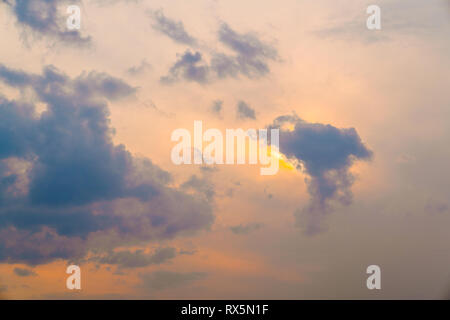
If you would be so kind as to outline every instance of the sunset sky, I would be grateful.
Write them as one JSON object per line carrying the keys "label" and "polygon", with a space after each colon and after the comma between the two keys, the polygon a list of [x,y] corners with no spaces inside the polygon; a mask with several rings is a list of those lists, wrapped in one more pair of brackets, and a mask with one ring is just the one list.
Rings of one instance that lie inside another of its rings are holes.
{"label": "sunset sky", "polygon": [[[12,299],[450,299],[450,46],[450,0],[282,0],[188,0],[1,0],[0,11],[0,298]],[[261,176],[260,165],[176,165],[171,162],[172,132],[182,127],[193,133],[194,120],[202,120],[204,130],[280,128],[280,169],[276,175]],[[82,290],[66,289],[66,268],[73,263],[81,267]],[[368,290],[366,284],[368,265],[380,265],[382,290]],[[373,3],[381,7],[381,30],[368,30],[366,8]],[[68,5],[81,7],[81,30],[67,30]]]}

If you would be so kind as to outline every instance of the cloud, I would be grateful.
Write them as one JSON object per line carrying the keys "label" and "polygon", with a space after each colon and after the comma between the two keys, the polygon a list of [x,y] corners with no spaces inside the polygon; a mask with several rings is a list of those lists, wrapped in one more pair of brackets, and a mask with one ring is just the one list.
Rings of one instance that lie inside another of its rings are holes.
{"label": "cloud", "polygon": [[[294,115],[277,117],[271,127],[280,128],[280,152],[297,162],[299,167],[307,174],[306,182],[308,186],[308,191],[311,197],[310,202],[306,207],[296,212],[297,224],[301,226],[307,234],[314,234],[323,230],[322,221],[324,216],[331,211],[330,202],[334,200],[345,205],[351,204],[352,198],[351,187],[355,179],[349,170],[355,160],[370,160],[373,153],[364,144],[354,128],[339,129],[331,125],[326,125],[318,123],[309,123]],[[284,129],[284,125],[288,123],[294,125],[294,130]]]}
{"label": "cloud", "polygon": [[157,106],[152,100],[148,100],[142,103],[146,108],[149,108],[155,111],[155,112],[161,116],[168,118],[174,118],[176,115],[173,113],[168,113],[163,110],[162,110],[159,108]]}
{"label": "cloud", "polygon": [[215,196],[215,192],[213,184],[206,178],[200,178],[198,177],[194,174],[186,181],[180,186],[181,189],[186,190],[192,190],[197,192],[203,195],[208,200],[206,201],[211,201],[214,197]]}
{"label": "cloud", "polygon": [[209,67],[203,60],[202,54],[199,52],[192,53],[190,50],[186,50],[184,54],[181,55],[175,63],[170,69],[168,75],[164,76],[160,79],[162,83],[170,84],[179,80],[182,79],[195,82],[202,84],[207,83],[209,76]]}
{"label": "cloud", "polygon": [[223,107],[223,101],[221,100],[215,100],[210,107],[210,110],[211,112],[219,117],[223,116],[222,115]]}
{"label": "cloud", "polygon": [[[0,95],[0,105],[2,106],[0,109],[0,158],[13,157],[22,157],[30,150],[35,130],[34,123],[32,116],[34,111],[32,106],[24,103],[18,103],[13,101],[9,101]],[[3,185],[7,181],[3,180]],[[0,75],[1,73],[1,65],[0,67]],[[20,135],[16,133],[20,131]]]}
{"label": "cloud", "polygon": [[222,53],[216,53],[213,57],[211,64],[213,69],[217,74],[220,79],[229,76],[236,77],[239,73],[249,78],[256,78],[266,75],[270,70],[268,65],[268,61],[278,59],[278,54],[276,49],[272,46],[263,42],[254,34],[249,33],[243,34],[238,33],[229,27],[227,23],[222,23],[218,33],[219,41],[230,49],[235,52],[234,56],[227,55]]}
{"label": "cloud", "polygon": [[132,95],[136,92],[136,88],[130,86],[122,80],[117,78],[112,77],[105,73],[91,72],[83,72],[80,76],[76,78],[73,84],[74,88],[78,94],[82,94],[94,98],[100,97],[108,99],[110,101],[118,100],[118,99]]}
{"label": "cloud", "polygon": [[193,255],[197,253],[197,250],[183,250],[183,249],[179,251],[179,254],[182,255]]}
{"label": "cloud", "polygon": [[251,33],[241,34],[230,28],[227,24],[223,23],[219,28],[218,39],[227,49],[232,51],[232,54],[223,53],[214,49],[209,63],[201,52],[197,51],[193,54],[189,49],[182,55],[169,70],[169,74],[161,79],[164,83],[171,83],[182,80],[197,82],[202,84],[219,79],[231,77],[236,78],[241,75],[252,79],[264,76],[270,72],[268,61],[278,61],[278,55],[277,50],[272,46],[260,40],[256,35]]}
{"label": "cloud", "polygon": [[14,268],[13,272],[14,272],[17,276],[22,277],[36,276],[37,274],[32,270],[24,268]]}
{"label": "cloud", "polygon": [[136,268],[143,267],[151,265],[156,265],[164,263],[172,259],[176,256],[176,249],[169,247],[156,249],[152,254],[147,254],[142,250],[137,250],[133,252],[124,250],[124,251],[109,252],[104,255],[91,258],[90,261],[94,261],[103,264],[116,265],[120,268]]}
{"label": "cloud", "polygon": [[143,59],[139,65],[130,67],[127,71],[128,74],[132,76],[137,76],[142,74],[151,69],[151,65],[144,60]]}
{"label": "cloud", "polygon": [[245,224],[247,225],[242,224],[234,226],[231,226],[230,229],[234,234],[241,235],[248,234],[251,232],[261,229],[263,226],[263,224],[259,223],[251,223],[249,224]]}
{"label": "cloud", "polygon": [[70,259],[81,259],[87,252],[86,244],[80,237],[69,237],[60,235],[56,232],[47,227],[43,227],[39,231],[29,230],[25,230],[11,227],[7,228],[3,227],[0,231],[0,237],[1,241],[0,248],[0,261],[4,263],[25,263],[34,266],[34,265],[43,264],[59,259],[69,260]]}
{"label": "cloud", "polygon": [[208,274],[201,272],[191,272],[183,273],[168,271],[156,271],[154,272],[140,275],[141,281],[141,288],[142,288],[151,292],[152,291],[162,290],[179,287],[190,283],[199,280],[204,279]]}
{"label": "cloud", "polygon": [[165,16],[163,10],[158,10],[150,12],[150,16],[153,22],[152,26],[154,30],[155,30],[165,35],[170,38],[175,42],[187,45],[191,45],[191,46],[196,44],[196,39],[188,34],[185,29],[183,23],[180,21],[175,21]]}
{"label": "cloud", "polygon": [[18,24],[38,35],[44,36],[57,39],[67,44],[88,45],[91,41],[91,37],[83,37],[78,30],[68,30],[65,25],[66,17],[59,14],[58,6],[64,4],[69,5],[78,3],[78,0],[73,1],[57,0],[36,0],[32,1],[26,0],[16,0],[9,2],[5,2],[11,9],[17,20]]}
{"label": "cloud", "polygon": [[[187,194],[181,190],[169,186],[171,175],[153,164],[150,159],[134,157],[123,145],[115,145],[113,141],[114,129],[110,127],[108,102],[135,96],[136,89],[121,80],[102,73],[88,72],[72,79],[52,66],[44,67],[42,74],[34,74],[12,69],[0,64],[0,81],[22,91],[32,91],[35,101],[47,105],[44,112],[37,114],[34,105],[0,97],[0,197],[0,261],[10,263],[42,264],[58,259],[74,260],[81,259],[91,252],[109,252],[116,247],[170,238],[208,228],[214,220],[211,205],[200,196]],[[25,166],[26,170],[16,170],[19,164]]]}
{"label": "cloud", "polygon": [[251,108],[248,104],[243,101],[239,101],[237,107],[237,118],[240,119],[251,119],[255,120],[256,119],[255,110]]}

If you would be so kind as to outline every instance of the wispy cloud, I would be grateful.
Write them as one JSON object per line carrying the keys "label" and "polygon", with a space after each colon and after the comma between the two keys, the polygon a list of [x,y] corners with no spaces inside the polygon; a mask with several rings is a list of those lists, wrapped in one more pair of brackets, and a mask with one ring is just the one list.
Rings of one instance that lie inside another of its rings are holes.
{"label": "wispy cloud", "polygon": [[35,276],[37,275],[33,270],[24,268],[14,268],[13,273],[20,277],[26,277]]}
{"label": "wispy cloud", "polygon": [[223,105],[223,101],[221,100],[215,100],[210,107],[210,111],[215,115],[219,117],[219,118],[222,117]]}
{"label": "wispy cloud", "polygon": [[151,64],[149,64],[145,59],[143,60],[142,60],[140,64],[132,67],[128,68],[127,73],[132,76],[138,76],[143,74],[152,68]]}
{"label": "wispy cloud", "polygon": [[256,118],[256,114],[254,109],[250,107],[247,103],[243,101],[239,101],[237,105],[236,114],[238,119],[251,119],[255,120]]}
{"label": "wispy cloud", "polygon": [[192,46],[196,44],[196,39],[187,33],[189,32],[185,30],[183,22],[173,20],[165,16],[163,11],[161,8],[160,10],[152,11],[149,13],[152,20],[152,25],[153,29],[165,35],[174,41],[178,43]]}
{"label": "wispy cloud", "polygon": [[227,23],[222,23],[218,33],[218,37],[220,42],[233,51],[236,55],[229,55],[222,53],[218,53],[214,54],[211,63],[212,68],[219,78],[231,77],[235,77],[240,74],[250,78],[257,78],[266,75],[270,70],[268,64],[269,61],[274,61],[278,59],[278,54],[276,49],[272,46],[260,40],[255,34],[249,33],[242,34],[235,31]]}
{"label": "wispy cloud", "polygon": [[142,250],[130,251],[125,250],[117,251],[111,251],[105,254],[104,254],[90,258],[89,261],[93,261],[102,264],[116,265],[120,268],[138,268],[145,267],[151,265],[156,265],[164,263],[172,259],[176,256],[176,249],[169,247],[165,247],[163,248],[157,248],[154,252],[150,253],[146,253]]}
{"label": "wispy cloud", "polygon": [[201,272],[188,272],[184,273],[168,271],[154,271],[156,272],[142,274],[140,275],[141,281],[140,287],[146,291],[151,292],[173,288],[180,287],[205,278],[208,274]]}
{"label": "wispy cloud", "polygon": [[266,75],[270,72],[269,61],[278,61],[278,52],[274,47],[260,40],[255,34],[249,33],[242,34],[235,31],[224,22],[220,27],[218,33],[218,40],[234,54],[229,54],[212,49],[210,62],[208,62],[203,53],[197,50],[194,53],[187,49],[184,54],[178,55],[178,59],[170,69],[167,75],[161,78],[161,81],[165,83],[173,83],[177,81],[182,80],[197,82],[203,84],[229,77],[235,78],[242,76],[252,79],[259,78]]}
{"label": "wispy cloud", "polygon": [[243,235],[248,234],[254,231],[256,231],[262,228],[263,226],[263,224],[259,223],[250,223],[248,224],[242,224],[234,226],[231,226],[230,229],[233,233],[239,235]]}

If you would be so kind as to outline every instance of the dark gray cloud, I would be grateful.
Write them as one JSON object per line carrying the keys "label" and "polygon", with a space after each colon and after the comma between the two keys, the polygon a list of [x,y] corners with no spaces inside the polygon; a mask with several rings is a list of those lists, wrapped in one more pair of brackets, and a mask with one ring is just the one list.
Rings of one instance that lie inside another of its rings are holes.
{"label": "dark gray cloud", "polygon": [[213,53],[211,60],[211,66],[212,70],[216,73],[218,78],[224,78],[231,77],[236,78],[240,73],[239,65],[234,57],[220,52]]}
{"label": "dark gray cloud", "polygon": [[[351,187],[355,179],[349,170],[355,160],[369,160],[372,156],[372,152],[365,146],[354,128],[340,129],[330,125],[306,122],[295,116],[282,116],[275,119],[272,127],[280,128],[280,151],[289,158],[293,159],[299,163],[299,167],[308,175],[306,180],[311,198],[309,205],[296,212],[297,222],[304,229],[307,234],[313,234],[321,231],[323,227],[322,223],[323,217],[331,210],[330,201],[335,200],[342,204],[347,205],[351,203],[352,199]],[[287,123],[295,125],[294,130],[286,130],[282,127]]]}
{"label": "dark gray cloud", "polygon": [[66,5],[78,4],[80,0],[67,1],[69,0],[35,0],[31,1],[27,0],[13,0],[9,1],[4,1],[10,8],[16,17],[18,24],[38,35],[49,37],[60,40],[67,44],[88,45],[92,39],[89,37],[83,37],[78,30],[68,30],[65,25],[67,17],[62,15],[60,10],[58,10],[58,6],[63,4]]}
{"label": "dark gray cloud", "polygon": [[243,101],[239,101],[237,107],[236,111],[237,113],[237,118],[240,119],[251,119],[255,120],[256,118],[255,110],[250,107],[247,103]]}
{"label": "dark gray cloud", "polygon": [[168,84],[175,82],[182,79],[189,81],[197,82],[203,84],[207,82],[209,77],[209,67],[203,60],[202,54],[199,52],[192,53],[190,50],[186,50],[184,54],[181,55],[175,63],[170,69],[168,75],[161,77],[161,82]]}
{"label": "dark gray cloud", "polygon": [[242,224],[234,226],[231,226],[230,229],[234,234],[241,235],[248,234],[251,232],[261,229],[263,226],[263,224],[259,223],[250,223],[248,224]]}
{"label": "dark gray cloud", "polygon": [[164,263],[172,259],[176,256],[176,248],[168,247],[156,249],[153,253],[147,254],[143,250],[129,251],[123,251],[109,252],[106,254],[92,258],[89,260],[103,264],[116,265],[120,268],[138,268],[147,266],[152,265],[156,265]]}
{"label": "dark gray cloud", "polygon": [[[121,80],[103,73],[89,72],[72,79],[52,66],[45,67],[42,74],[33,74],[11,69],[0,64],[0,81],[22,91],[32,91],[36,101],[46,105],[46,110],[38,115],[34,106],[0,97],[0,234],[0,261],[11,263],[41,264],[57,259],[80,260],[90,251],[109,252],[124,243],[140,243],[173,237],[209,227],[214,219],[210,204],[201,197],[189,194],[167,186],[171,179],[170,174],[156,166],[148,159],[136,158],[122,145],[114,145],[113,140],[114,129],[110,127],[108,102],[133,96],[136,90]],[[29,168],[19,174],[8,166],[11,161],[15,163],[22,160]],[[16,189],[24,192],[13,193]]]}
{"label": "dark gray cloud", "polygon": [[199,280],[204,279],[208,274],[201,272],[191,272],[183,273],[168,271],[156,271],[154,272],[140,275],[141,281],[141,288],[149,292],[179,287],[190,283]]}
{"label": "dark gray cloud", "polygon": [[150,15],[152,19],[153,23],[152,25],[153,29],[167,36],[177,43],[188,45],[195,45],[196,41],[194,37],[190,36],[186,31],[182,22],[173,20],[165,16],[163,10],[151,11]]}
{"label": "dark gray cloud", "polygon": [[230,28],[227,24],[223,23],[220,28],[218,34],[218,39],[227,49],[233,53],[229,54],[213,50],[209,64],[201,52],[197,51],[193,54],[188,50],[179,58],[171,68],[168,75],[162,78],[163,82],[170,83],[181,80],[194,81],[202,84],[213,80],[242,75],[248,78],[258,78],[270,73],[269,62],[278,60],[278,54],[276,49],[272,46],[260,40],[257,35],[251,33],[241,34]]}
{"label": "dark gray cloud", "polygon": [[219,117],[223,116],[222,115],[223,107],[223,101],[221,100],[214,100],[210,108],[210,110],[211,112]]}
{"label": "dark gray cloud", "polygon": [[206,173],[207,174],[217,172],[219,170],[217,166],[214,166],[204,165],[199,168],[202,173]]}
{"label": "dark gray cloud", "polygon": [[233,30],[224,22],[220,28],[218,33],[219,41],[236,53],[232,56],[221,53],[214,54],[211,64],[212,68],[221,79],[228,76],[236,77],[239,73],[249,78],[260,77],[266,75],[270,70],[268,65],[268,61],[273,61],[278,59],[278,54],[276,49],[272,46],[260,40],[256,35],[251,33],[241,34]]}
{"label": "dark gray cloud", "polygon": [[24,268],[14,268],[13,273],[20,277],[24,277],[35,276],[37,275],[33,270]]}

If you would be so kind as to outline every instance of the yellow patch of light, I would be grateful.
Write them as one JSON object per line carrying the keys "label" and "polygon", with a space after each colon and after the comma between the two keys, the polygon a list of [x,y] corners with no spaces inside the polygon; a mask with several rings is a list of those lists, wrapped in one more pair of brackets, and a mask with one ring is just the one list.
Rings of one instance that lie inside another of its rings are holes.
{"label": "yellow patch of light", "polygon": [[277,159],[279,160],[279,167],[287,170],[292,171],[296,169],[294,165],[287,159],[285,155],[284,155],[277,150],[272,149],[269,145],[267,148],[268,152],[268,156],[272,156]]}
{"label": "yellow patch of light", "polygon": [[290,123],[288,124],[287,124],[282,128],[288,131],[292,131],[291,132],[295,130],[295,125]]}

